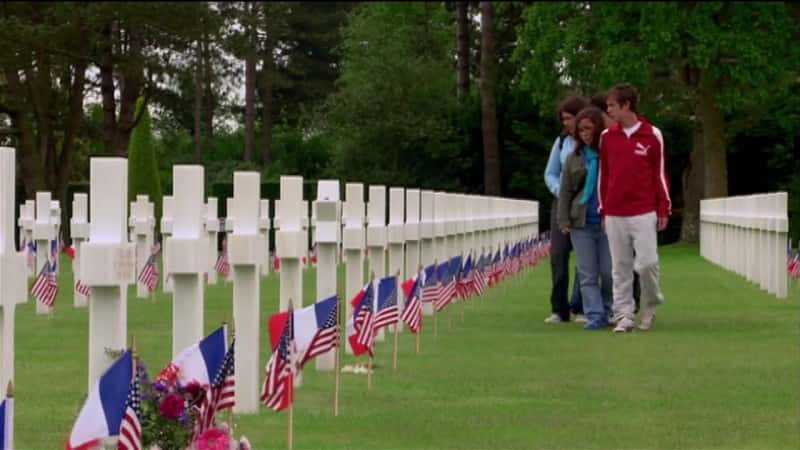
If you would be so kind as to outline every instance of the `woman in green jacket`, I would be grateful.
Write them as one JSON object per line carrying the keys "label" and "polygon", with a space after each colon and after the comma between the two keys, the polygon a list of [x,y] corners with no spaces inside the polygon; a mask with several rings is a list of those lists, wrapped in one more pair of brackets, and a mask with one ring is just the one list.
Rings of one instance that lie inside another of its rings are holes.
{"label": "woman in green jacket", "polygon": [[562,233],[569,234],[576,254],[578,274],[583,302],[584,314],[588,322],[584,328],[589,331],[608,327],[608,318],[611,314],[612,292],[611,259],[607,236],[601,226],[601,219],[598,209],[598,186],[597,179],[599,160],[597,151],[601,134],[605,127],[602,112],[595,107],[589,107],[580,111],[575,119],[575,136],[576,148],[568,159],[562,171],[561,184],[559,192],[557,218],[559,227]]}

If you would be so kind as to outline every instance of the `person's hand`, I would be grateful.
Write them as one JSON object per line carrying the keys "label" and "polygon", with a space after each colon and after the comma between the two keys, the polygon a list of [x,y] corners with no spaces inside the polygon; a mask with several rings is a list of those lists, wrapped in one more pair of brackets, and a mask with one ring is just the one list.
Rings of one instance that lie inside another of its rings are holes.
{"label": "person's hand", "polygon": [[561,229],[561,233],[565,235],[568,235],[570,231],[569,228],[570,227],[562,227]]}
{"label": "person's hand", "polygon": [[657,224],[657,229],[660,233],[660,231],[664,231],[667,227],[668,223],[668,217],[658,217]]}

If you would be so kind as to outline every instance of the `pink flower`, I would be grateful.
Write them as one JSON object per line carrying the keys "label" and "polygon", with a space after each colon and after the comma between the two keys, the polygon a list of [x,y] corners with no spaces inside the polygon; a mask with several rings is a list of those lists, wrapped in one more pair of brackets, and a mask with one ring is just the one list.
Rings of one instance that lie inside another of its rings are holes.
{"label": "pink flower", "polygon": [[163,401],[160,406],[160,412],[163,417],[173,420],[177,420],[185,411],[185,406],[183,398],[170,393]]}
{"label": "pink flower", "polygon": [[217,428],[210,428],[201,434],[198,438],[196,445],[198,450],[228,450],[230,446],[230,438],[228,434]]}

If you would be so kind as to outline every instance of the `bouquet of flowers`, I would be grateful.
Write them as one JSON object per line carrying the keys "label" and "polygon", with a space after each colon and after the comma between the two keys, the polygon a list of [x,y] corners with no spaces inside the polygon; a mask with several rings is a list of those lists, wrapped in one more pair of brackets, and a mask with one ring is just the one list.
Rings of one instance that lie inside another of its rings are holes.
{"label": "bouquet of flowers", "polygon": [[183,385],[178,382],[167,384],[157,380],[153,382],[150,381],[144,364],[140,362],[138,366],[141,395],[141,409],[142,447],[151,450],[250,450],[251,446],[246,437],[236,440],[227,424],[210,428],[198,434],[196,433],[201,404],[206,394],[203,386],[196,382]]}

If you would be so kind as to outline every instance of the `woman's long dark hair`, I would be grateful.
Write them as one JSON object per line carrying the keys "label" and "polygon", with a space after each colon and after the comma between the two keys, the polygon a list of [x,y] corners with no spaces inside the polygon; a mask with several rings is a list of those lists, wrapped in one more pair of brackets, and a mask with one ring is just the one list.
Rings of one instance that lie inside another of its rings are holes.
{"label": "woman's long dark hair", "polygon": [[573,137],[576,143],[576,150],[582,150],[586,144],[583,141],[580,137],[579,130],[580,122],[585,119],[590,120],[595,125],[590,147],[595,151],[599,151],[599,142],[600,136],[604,129],[604,123],[603,114],[601,110],[594,106],[590,106],[581,110],[575,117],[575,131]]}

